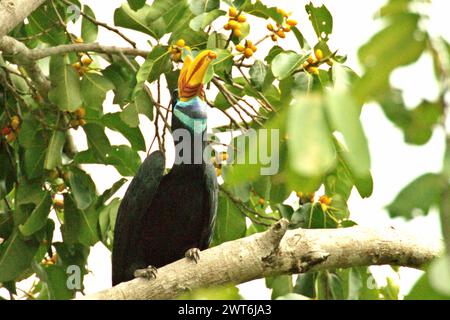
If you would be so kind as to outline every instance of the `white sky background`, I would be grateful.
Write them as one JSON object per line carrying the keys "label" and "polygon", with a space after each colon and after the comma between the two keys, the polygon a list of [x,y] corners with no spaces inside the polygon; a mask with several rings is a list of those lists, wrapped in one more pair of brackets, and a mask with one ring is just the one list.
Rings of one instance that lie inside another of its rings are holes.
{"label": "white sky background", "polygon": [[[420,175],[427,172],[438,172],[441,168],[444,146],[444,132],[437,130],[428,144],[421,147],[404,145],[402,132],[393,126],[385,117],[379,106],[370,104],[363,109],[362,119],[371,152],[374,183],[373,196],[368,199],[361,199],[357,192],[353,192],[349,203],[352,219],[365,226],[394,226],[398,228],[406,228],[428,239],[439,239],[441,234],[438,213],[433,211],[428,217],[421,217],[409,223],[399,219],[391,220],[384,209],[405,185]],[[330,38],[330,47],[348,56],[347,64],[357,72],[361,71],[357,58],[357,49],[383,26],[372,18],[385,1],[381,0],[364,1],[358,0],[324,1],[334,18],[333,34]],[[437,96],[436,82],[432,70],[431,57],[424,57],[416,64],[396,71],[391,78],[393,85],[405,90],[405,99],[412,107],[424,98],[434,100]],[[92,273],[85,277],[86,293],[92,293],[111,286],[111,270],[110,253],[100,242],[92,249],[88,264]],[[293,12],[293,18],[299,21],[299,28],[312,46],[316,43],[316,37],[304,9],[305,0],[285,0],[269,1],[264,2]],[[430,14],[432,23],[426,28],[434,33],[442,34],[446,31],[445,37],[450,40],[448,17],[450,10],[450,2],[445,0],[432,1]],[[96,165],[84,166],[93,177],[100,193],[121,178],[114,168]],[[385,275],[389,274],[399,281],[402,294],[407,293],[421,272],[401,267],[400,279],[391,274],[389,267],[374,267],[373,271],[377,279],[382,283]],[[95,1],[81,0],[95,11],[97,20],[112,24],[114,11],[124,0]],[[270,293],[265,287],[263,280],[257,280],[240,286],[241,294],[248,299],[270,299]],[[129,46],[123,40],[107,30],[99,28],[99,42],[106,45]],[[266,34],[266,20],[249,18],[252,28],[249,39],[256,41]],[[125,30],[138,44],[138,48],[149,49],[148,36],[142,33]],[[148,147],[153,137],[153,131],[148,120],[141,116],[141,125]],[[259,45],[255,57],[262,59],[273,43],[270,39]],[[74,131],[75,141],[80,150],[86,149],[87,145],[82,130]],[[214,110],[209,112],[209,127],[223,121],[223,114]],[[287,38],[279,42],[285,48],[298,48],[294,35],[289,32]],[[126,140],[119,134],[107,131],[112,144],[127,144]],[[119,107],[111,105],[112,95],[104,105],[105,112],[120,111]],[[216,28],[221,28],[225,20],[219,20]],[[207,92],[207,97],[214,98],[215,92]],[[317,5],[321,1],[312,1]],[[124,188],[119,195],[123,196]]]}

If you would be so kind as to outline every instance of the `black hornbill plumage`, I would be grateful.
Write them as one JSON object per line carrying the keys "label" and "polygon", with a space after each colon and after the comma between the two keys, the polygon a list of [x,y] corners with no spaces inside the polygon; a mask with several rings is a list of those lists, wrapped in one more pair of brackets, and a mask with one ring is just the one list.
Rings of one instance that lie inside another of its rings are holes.
{"label": "black hornbill plumage", "polygon": [[[165,169],[165,158],[162,152],[156,151],[149,155],[142,164],[128,188],[120,206],[115,226],[112,259],[112,279],[113,285],[133,279],[135,271],[151,266],[158,268],[184,257],[186,251],[192,248],[206,249],[210,241],[217,205],[217,182],[213,166],[202,159],[199,164],[192,163],[196,154],[202,153],[207,144],[203,136],[206,130],[206,104],[203,99],[202,88],[204,76],[209,64],[216,56],[214,52],[207,50],[198,54],[194,61],[189,54],[185,57],[178,83],[178,96],[173,103],[172,130],[183,129],[191,136],[183,145],[189,145],[190,150],[185,150],[175,155],[176,163],[168,174],[164,175]],[[186,151],[191,151],[188,163],[177,163],[178,156],[186,160]],[[193,141],[203,141],[198,145]]]}

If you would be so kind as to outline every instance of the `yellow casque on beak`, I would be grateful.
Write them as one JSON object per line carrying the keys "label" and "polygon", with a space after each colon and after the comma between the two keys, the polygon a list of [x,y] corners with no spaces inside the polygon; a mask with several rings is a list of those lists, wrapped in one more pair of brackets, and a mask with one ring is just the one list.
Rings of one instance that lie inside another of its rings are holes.
{"label": "yellow casque on beak", "polygon": [[213,60],[217,58],[217,54],[211,50],[204,50],[197,55],[194,60],[191,55],[186,55],[180,74],[178,81],[179,99],[183,101],[186,101],[196,96],[200,96],[202,91],[204,79],[205,75],[210,64]]}

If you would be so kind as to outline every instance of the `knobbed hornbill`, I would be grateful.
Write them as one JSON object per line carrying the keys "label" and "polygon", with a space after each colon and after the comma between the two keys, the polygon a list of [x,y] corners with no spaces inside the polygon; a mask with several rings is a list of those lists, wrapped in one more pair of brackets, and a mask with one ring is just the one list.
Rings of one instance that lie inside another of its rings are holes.
{"label": "knobbed hornbill", "polygon": [[[213,51],[206,50],[199,53],[195,59],[189,54],[185,57],[178,81],[178,89],[173,98],[172,131],[183,128],[189,136],[187,141],[173,141],[189,146],[175,155],[175,163],[169,173],[165,175],[165,155],[160,151],[155,151],[145,159],[129,186],[120,205],[115,226],[112,259],[112,279],[113,285],[130,280],[137,276],[154,276],[155,269],[184,257],[198,259],[198,250],[206,249],[209,245],[217,208],[218,189],[214,168],[201,157],[200,161],[194,162],[194,158],[203,153],[207,143],[204,138],[206,130],[207,113],[203,90],[204,78],[209,65],[217,57]],[[200,145],[194,141],[201,141]]]}

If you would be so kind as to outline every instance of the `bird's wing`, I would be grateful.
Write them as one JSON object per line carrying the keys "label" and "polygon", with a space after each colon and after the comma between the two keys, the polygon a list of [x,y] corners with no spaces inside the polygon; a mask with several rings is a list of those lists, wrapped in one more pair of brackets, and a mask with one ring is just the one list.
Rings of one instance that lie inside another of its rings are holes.
{"label": "bird's wing", "polygon": [[165,158],[163,153],[159,151],[155,151],[145,159],[129,186],[125,194],[118,211],[117,219],[115,224],[113,250],[112,255],[112,269],[113,285],[123,281],[127,267],[129,267],[130,259],[134,257],[138,248],[135,248],[135,238],[140,234],[138,230],[142,220],[143,216],[151,204],[160,184],[165,168]]}
{"label": "bird's wing", "polygon": [[207,193],[206,204],[206,209],[209,216],[209,234],[208,234],[201,238],[207,241],[204,245],[203,243],[204,247],[208,247],[212,240],[214,229],[215,222],[218,203],[218,186],[215,169],[211,164],[205,164],[205,175],[206,179],[205,180]]}

